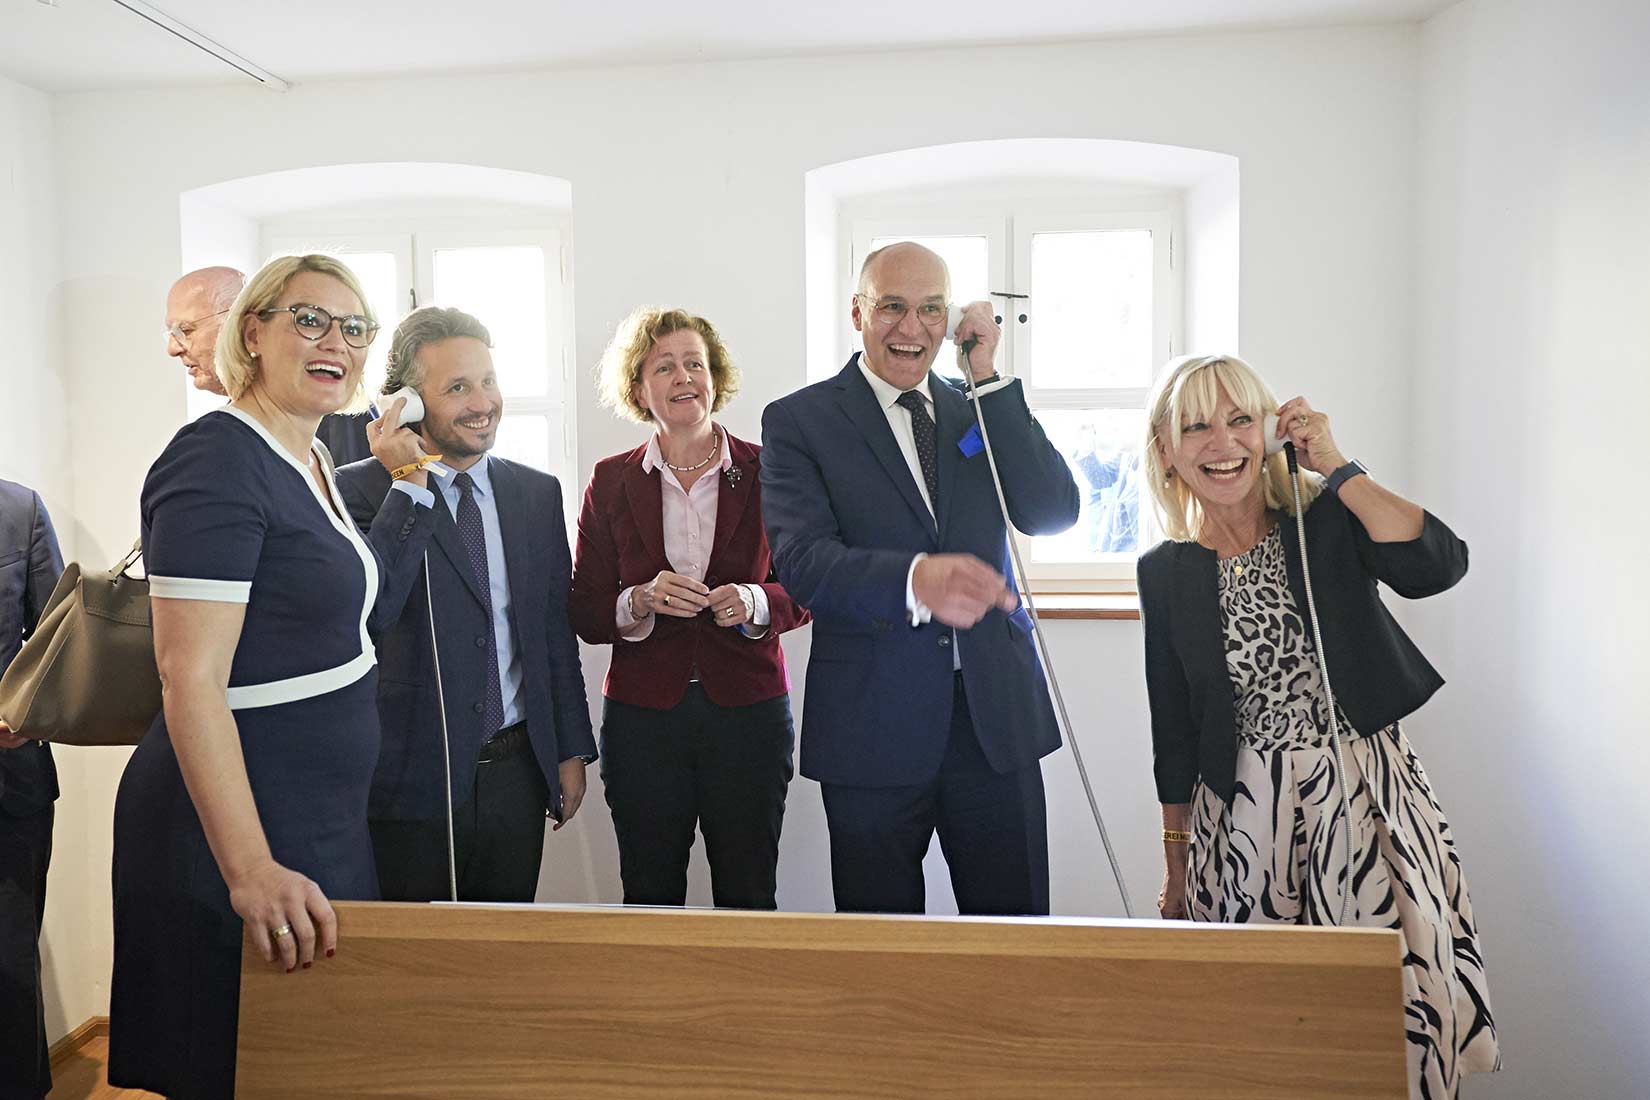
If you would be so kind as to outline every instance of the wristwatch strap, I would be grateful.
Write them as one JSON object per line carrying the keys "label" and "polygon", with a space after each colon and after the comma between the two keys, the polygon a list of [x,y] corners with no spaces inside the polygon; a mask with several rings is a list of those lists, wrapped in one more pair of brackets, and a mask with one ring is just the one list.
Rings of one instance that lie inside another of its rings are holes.
{"label": "wristwatch strap", "polygon": [[1341,486],[1351,479],[1362,474],[1368,474],[1368,468],[1358,460],[1351,460],[1331,473],[1327,480],[1327,488],[1338,495]]}

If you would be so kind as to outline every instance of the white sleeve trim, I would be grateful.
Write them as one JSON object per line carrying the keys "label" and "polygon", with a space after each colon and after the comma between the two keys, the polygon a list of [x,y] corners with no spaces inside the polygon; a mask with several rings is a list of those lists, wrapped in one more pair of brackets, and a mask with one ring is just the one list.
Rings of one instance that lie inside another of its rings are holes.
{"label": "white sleeve trim", "polygon": [[249,601],[252,582],[172,577],[150,574],[148,578],[151,597],[245,604]]}

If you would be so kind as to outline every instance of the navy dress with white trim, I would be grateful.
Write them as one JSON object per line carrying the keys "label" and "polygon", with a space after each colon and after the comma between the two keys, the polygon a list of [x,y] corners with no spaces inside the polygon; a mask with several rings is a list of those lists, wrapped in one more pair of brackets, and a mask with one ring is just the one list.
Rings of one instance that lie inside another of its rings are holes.
{"label": "navy dress with white trim", "polygon": [[[378,893],[367,819],[367,800],[379,747],[375,655],[366,624],[381,581],[378,563],[333,489],[328,501],[310,473],[251,417],[224,408],[183,428],[151,468],[142,493],[142,532],[152,597],[245,603],[245,620],[232,664],[228,694],[258,815],[275,861],[314,880],[330,900],[374,900]],[[130,758],[116,798],[114,854],[114,944],[109,1072],[111,1084],[159,1092],[175,1100],[233,1096],[242,927],[184,784],[163,713]]]}

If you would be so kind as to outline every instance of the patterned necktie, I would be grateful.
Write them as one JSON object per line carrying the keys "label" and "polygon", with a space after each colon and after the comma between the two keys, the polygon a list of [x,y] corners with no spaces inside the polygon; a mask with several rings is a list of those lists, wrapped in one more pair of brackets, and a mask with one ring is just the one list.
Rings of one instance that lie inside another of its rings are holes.
{"label": "patterned necktie", "polygon": [[503,710],[496,635],[493,628],[489,570],[482,517],[474,495],[474,483],[468,473],[460,472],[454,480],[460,494],[457,511],[456,524],[470,564],[483,594],[483,603],[488,615],[488,626],[485,636],[484,652],[486,681],[486,695],[483,714],[483,737],[492,737],[503,725]]}
{"label": "patterned necktie", "polygon": [[931,509],[937,514],[937,460],[935,423],[927,410],[925,400],[914,390],[902,392],[896,403],[909,411],[917,454],[926,484]]}

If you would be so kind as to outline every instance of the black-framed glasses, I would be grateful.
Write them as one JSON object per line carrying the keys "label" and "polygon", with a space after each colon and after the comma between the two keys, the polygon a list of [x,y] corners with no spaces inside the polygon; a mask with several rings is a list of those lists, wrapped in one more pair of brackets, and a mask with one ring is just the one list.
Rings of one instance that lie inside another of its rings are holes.
{"label": "black-framed glasses", "polygon": [[318,341],[337,323],[345,343],[354,348],[363,349],[371,345],[381,326],[369,318],[359,315],[334,316],[322,308],[306,304],[296,304],[286,307],[272,307],[258,312],[257,316],[264,321],[281,312],[290,313],[296,331],[307,340]]}
{"label": "black-framed glasses", "polygon": [[184,322],[175,322],[166,326],[164,333],[167,337],[177,340],[180,345],[187,344],[201,324],[208,320],[221,316],[229,312],[231,307],[226,307],[215,312],[193,320]]}
{"label": "black-framed glasses", "polygon": [[[858,298],[870,304],[873,315],[879,323],[891,327],[901,323],[912,307],[902,299],[894,298],[879,301],[859,293]],[[929,327],[943,326],[947,318],[949,307],[945,302],[930,300],[918,304],[915,309],[919,321]]]}

